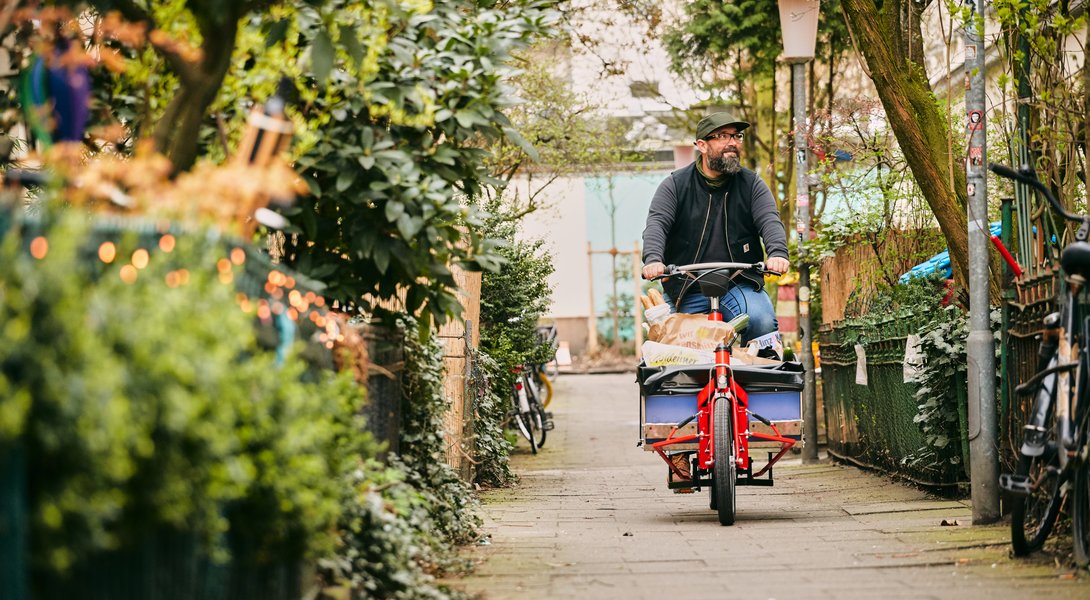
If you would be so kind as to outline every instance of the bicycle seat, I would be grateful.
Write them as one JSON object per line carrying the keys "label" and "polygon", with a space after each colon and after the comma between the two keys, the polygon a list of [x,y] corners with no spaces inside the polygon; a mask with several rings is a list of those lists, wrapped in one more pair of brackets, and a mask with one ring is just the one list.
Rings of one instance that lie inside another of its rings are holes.
{"label": "bicycle seat", "polygon": [[721,297],[727,293],[731,285],[732,277],[727,273],[714,271],[703,274],[697,282],[701,290],[702,295],[706,297]]}
{"label": "bicycle seat", "polygon": [[1077,274],[1086,277],[1090,277],[1090,243],[1086,242],[1073,242],[1064,248],[1061,254],[1061,264],[1064,271],[1071,275]]}

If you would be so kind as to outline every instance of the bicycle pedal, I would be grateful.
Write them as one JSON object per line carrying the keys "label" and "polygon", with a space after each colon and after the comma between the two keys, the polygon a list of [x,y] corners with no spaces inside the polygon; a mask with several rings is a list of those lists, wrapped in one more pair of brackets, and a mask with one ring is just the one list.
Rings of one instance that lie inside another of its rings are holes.
{"label": "bicycle pedal", "polygon": [[674,488],[673,491],[676,494],[690,494],[695,493],[696,490],[693,488]]}
{"label": "bicycle pedal", "polygon": [[545,412],[545,420],[543,424],[544,431],[550,431],[554,429],[555,425],[553,419],[553,414],[550,412]]}
{"label": "bicycle pedal", "polygon": [[1027,496],[1032,493],[1032,481],[1028,476],[1015,474],[1004,473],[1000,475],[999,482],[999,487],[1006,492],[1017,495]]}

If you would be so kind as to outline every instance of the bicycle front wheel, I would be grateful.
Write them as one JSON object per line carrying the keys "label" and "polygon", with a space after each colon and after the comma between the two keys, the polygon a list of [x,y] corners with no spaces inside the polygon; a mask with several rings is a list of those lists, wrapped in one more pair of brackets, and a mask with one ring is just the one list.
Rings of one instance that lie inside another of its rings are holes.
{"label": "bicycle front wheel", "polygon": [[1072,491],[1072,534],[1074,546],[1074,557],[1076,564],[1080,567],[1086,567],[1090,562],[1090,464],[1085,462],[1079,465],[1074,477],[1074,487]]}
{"label": "bicycle front wheel", "polygon": [[1031,457],[1021,455],[1017,474],[1025,476],[1038,484],[1028,496],[1014,496],[1011,516],[1012,552],[1017,556],[1025,556],[1041,548],[1056,523],[1062,501],[1061,482],[1054,448],[1048,448],[1041,456]]}
{"label": "bicycle front wheel", "polygon": [[727,397],[721,397],[715,400],[714,415],[714,438],[713,487],[714,491],[713,502],[716,506],[719,521],[721,525],[734,525],[736,512],[735,504],[736,480],[736,466],[733,459],[733,429],[731,421],[732,403]]}

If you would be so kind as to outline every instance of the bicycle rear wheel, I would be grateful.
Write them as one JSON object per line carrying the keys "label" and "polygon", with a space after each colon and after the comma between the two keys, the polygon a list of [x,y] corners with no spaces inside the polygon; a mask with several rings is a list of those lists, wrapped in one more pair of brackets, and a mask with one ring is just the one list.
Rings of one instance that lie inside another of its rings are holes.
{"label": "bicycle rear wheel", "polygon": [[727,397],[721,397],[716,400],[714,410],[714,440],[713,487],[714,491],[713,502],[716,506],[719,521],[721,525],[733,525],[736,517],[735,497],[736,487],[736,466],[732,458],[733,452],[732,402]]}
{"label": "bicycle rear wheel", "polygon": [[523,437],[527,439],[532,453],[537,454],[538,446],[534,434],[533,421],[532,417],[533,411],[531,398],[525,386],[524,381],[519,380],[512,391],[513,410],[511,415],[516,428]]}
{"label": "bicycle rear wheel", "polygon": [[1050,445],[1041,456],[1033,457],[1021,456],[1016,474],[1026,476],[1039,483],[1028,496],[1014,496],[1011,514],[1011,536],[1013,553],[1017,556],[1025,556],[1039,549],[1051,533],[1058,516],[1062,499],[1062,489],[1055,449]]}
{"label": "bicycle rear wheel", "polygon": [[538,450],[537,443],[533,434],[532,421],[529,413],[514,413],[513,420],[519,433],[528,441],[532,453],[536,454]]}

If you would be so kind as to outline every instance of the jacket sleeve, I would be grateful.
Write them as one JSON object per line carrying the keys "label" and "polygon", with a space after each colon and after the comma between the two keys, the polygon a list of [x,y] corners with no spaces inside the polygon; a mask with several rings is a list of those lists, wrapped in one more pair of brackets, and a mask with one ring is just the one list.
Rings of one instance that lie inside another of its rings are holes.
{"label": "jacket sleeve", "polygon": [[672,175],[668,177],[658,186],[651,203],[643,235],[643,246],[642,257],[644,265],[654,262],[664,262],[664,254],[668,234],[674,223],[678,203]]}
{"label": "jacket sleeve", "polygon": [[756,176],[752,192],[752,212],[754,223],[762,239],[768,257],[789,258],[785,228],[780,218],[777,206],[771,191],[762,178]]}

